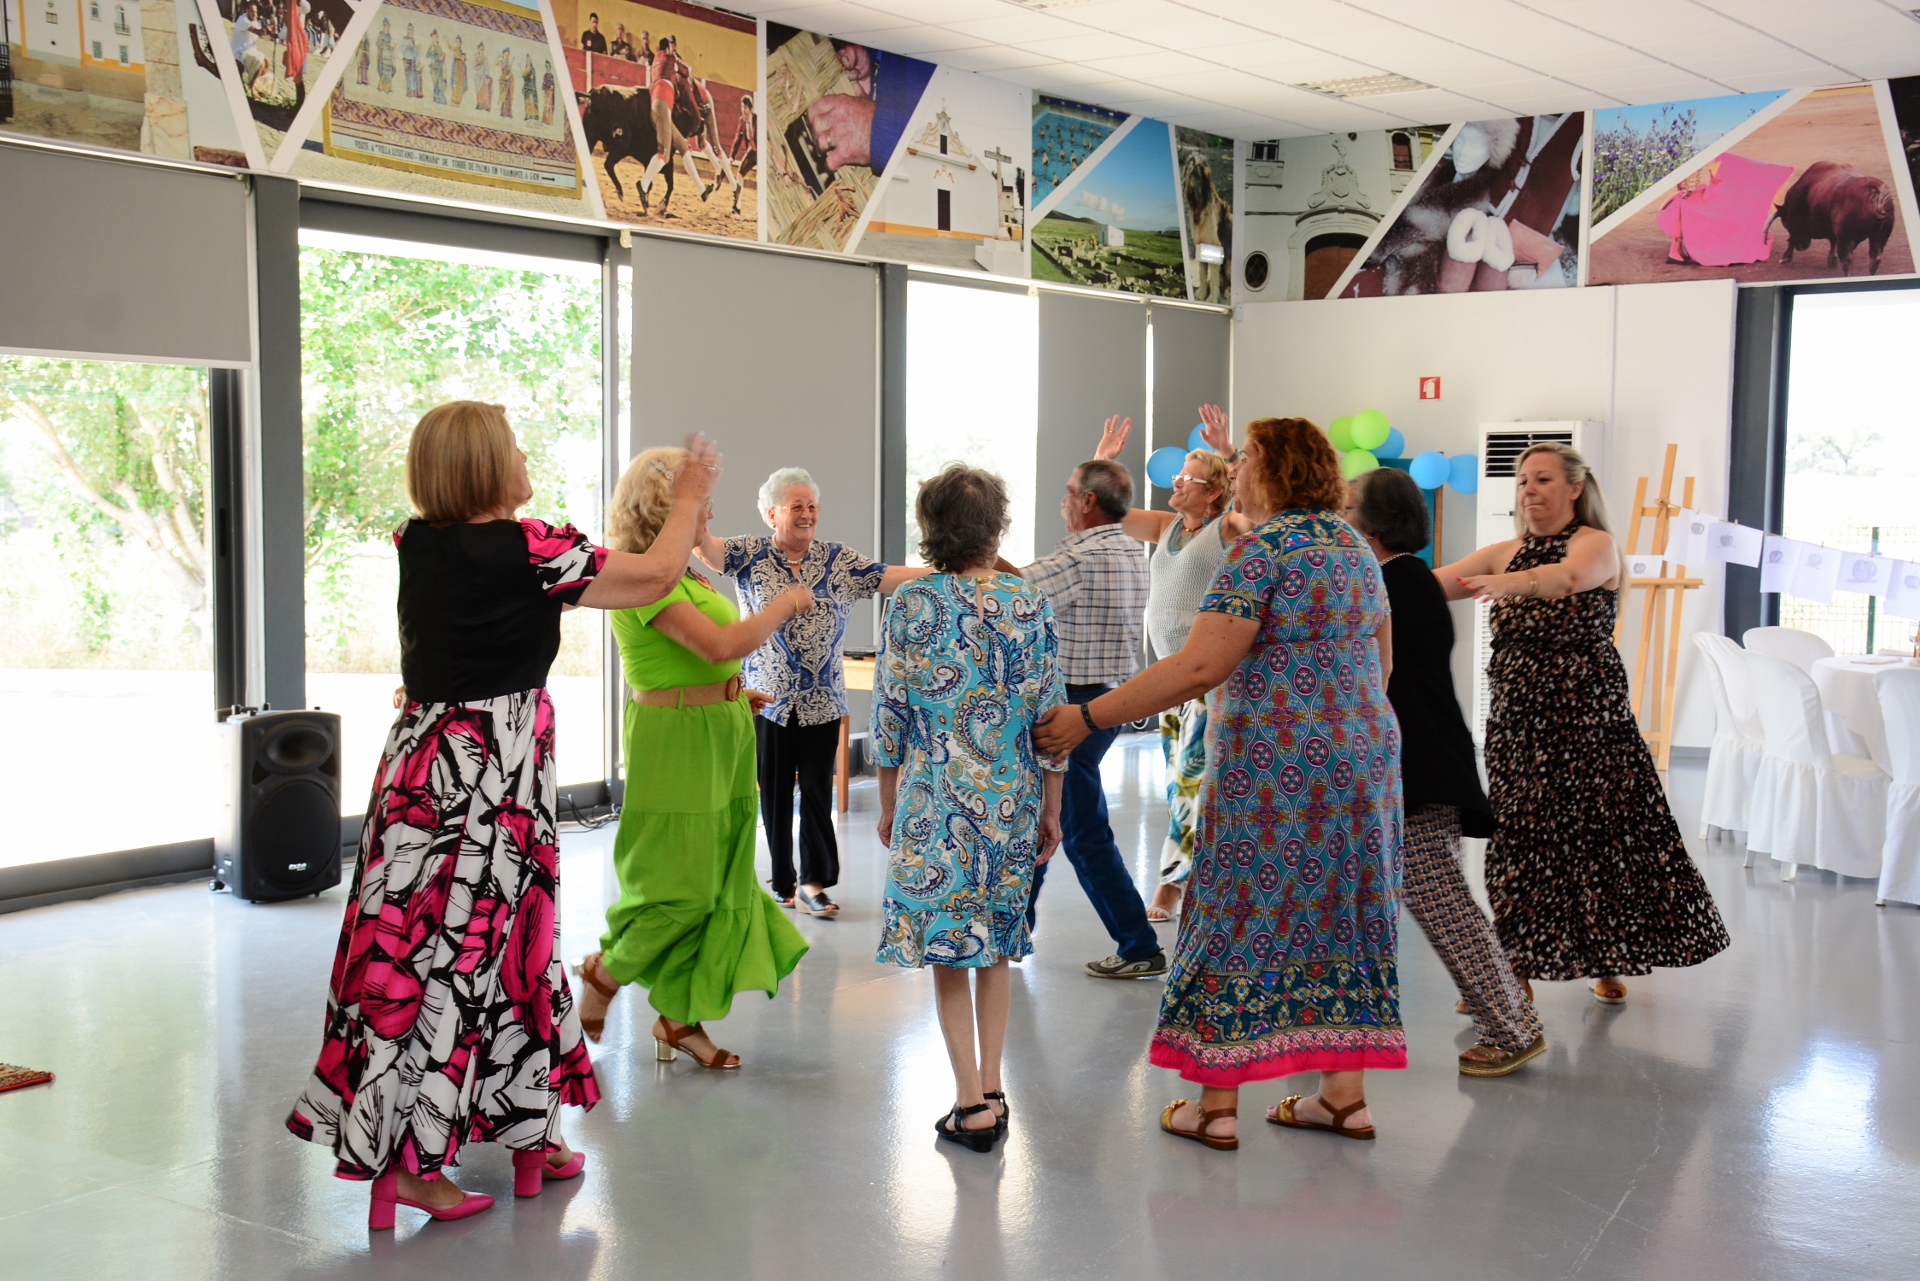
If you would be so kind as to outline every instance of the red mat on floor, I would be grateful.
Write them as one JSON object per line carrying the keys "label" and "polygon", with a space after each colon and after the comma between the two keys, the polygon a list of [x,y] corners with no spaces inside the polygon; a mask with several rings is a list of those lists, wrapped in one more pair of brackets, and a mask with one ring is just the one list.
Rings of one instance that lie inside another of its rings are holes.
{"label": "red mat on floor", "polygon": [[54,1081],[54,1073],[8,1064],[0,1064],[0,1093]]}

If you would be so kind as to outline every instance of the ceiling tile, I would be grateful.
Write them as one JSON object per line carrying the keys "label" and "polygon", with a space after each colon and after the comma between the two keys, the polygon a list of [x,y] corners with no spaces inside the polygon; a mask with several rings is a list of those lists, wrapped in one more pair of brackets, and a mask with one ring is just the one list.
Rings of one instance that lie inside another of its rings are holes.
{"label": "ceiling tile", "polygon": [[1156,52],[1151,45],[1124,36],[1102,31],[1089,31],[1081,34],[1057,38],[1021,42],[1024,48],[1059,60],[1081,62],[1094,59]]}
{"label": "ceiling tile", "polygon": [[1057,61],[1007,45],[987,45],[976,48],[952,51],[939,56],[940,64],[970,71],[983,72],[1048,65],[1057,65]]}
{"label": "ceiling tile", "polygon": [[841,3],[814,3],[780,10],[770,15],[772,19],[786,25],[825,34],[836,34],[841,31],[874,25],[875,21],[888,22],[885,14],[862,10],[853,4]]}
{"label": "ceiling tile", "polygon": [[1315,44],[1325,43],[1320,37],[1331,35],[1360,35],[1394,30],[1399,24],[1339,0],[1207,0],[1206,10],[1214,15],[1240,21],[1275,34]]}
{"label": "ceiling tile", "polygon": [[1191,14],[1187,19],[1178,22],[1161,24],[1130,30],[1127,34],[1161,48],[1196,51],[1264,38],[1265,32],[1241,23]]}
{"label": "ceiling tile", "polygon": [[1051,38],[1061,38],[1085,33],[1086,27],[1040,12],[1024,12],[1009,4],[1004,6],[1001,15],[942,24],[950,29],[996,42],[1015,44]]}
{"label": "ceiling tile", "polygon": [[939,61],[948,53],[956,50],[986,47],[990,42],[936,27],[898,28],[878,31],[834,33],[884,50]]}
{"label": "ceiling tile", "polygon": [[1173,23],[1195,17],[1195,6],[1164,0],[1096,0],[1092,3],[1062,6],[1059,13],[1077,23],[1111,32],[1128,33],[1134,30]]}
{"label": "ceiling tile", "polygon": [[1152,75],[1169,75],[1192,71],[1215,71],[1215,65],[1196,57],[1172,51],[1085,60],[1085,65],[1104,70],[1116,76],[1136,78]]}
{"label": "ceiling tile", "polygon": [[910,18],[919,24],[933,25],[1000,16],[1008,11],[1004,0],[858,0],[863,7]]}

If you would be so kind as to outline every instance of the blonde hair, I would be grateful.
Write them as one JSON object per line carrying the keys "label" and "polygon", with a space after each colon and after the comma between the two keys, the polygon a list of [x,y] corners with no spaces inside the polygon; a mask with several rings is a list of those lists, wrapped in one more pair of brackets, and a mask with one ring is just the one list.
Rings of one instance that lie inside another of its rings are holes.
{"label": "blonde hair", "polygon": [[1202,472],[1201,483],[1218,490],[1220,495],[1209,503],[1206,514],[1209,520],[1223,512],[1230,498],[1229,485],[1229,466],[1224,458],[1210,449],[1190,450],[1184,462],[1200,462]]}
{"label": "blonde hair", "polygon": [[[1550,453],[1559,458],[1567,481],[1582,487],[1574,505],[1575,517],[1579,524],[1613,536],[1603,492],[1590,464],[1573,447],[1557,442],[1542,442],[1530,446],[1516,459],[1515,472],[1517,478],[1527,459],[1537,454]],[[1623,603],[1628,583],[1625,558],[1615,539],[1618,579],[1617,595]],[[1513,513],[1516,533],[1523,538],[1530,532],[1517,502]]]}
{"label": "blonde hair", "polygon": [[673,473],[688,457],[687,450],[679,447],[658,447],[646,450],[634,457],[616,485],[607,516],[607,545],[614,550],[637,553],[648,551],[673,507]]}
{"label": "blonde hair", "polygon": [[442,403],[423,414],[413,431],[406,456],[405,483],[409,500],[420,518],[435,525],[462,522],[510,503],[519,449],[503,405],[463,400]]}

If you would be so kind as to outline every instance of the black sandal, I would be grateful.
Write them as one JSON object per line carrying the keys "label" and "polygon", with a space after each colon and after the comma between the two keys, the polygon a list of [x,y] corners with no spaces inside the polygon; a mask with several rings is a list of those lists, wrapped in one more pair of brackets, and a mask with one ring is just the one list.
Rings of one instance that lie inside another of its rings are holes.
{"label": "black sandal", "polygon": [[960,1144],[976,1152],[989,1152],[1002,1133],[998,1121],[994,1126],[982,1129],[968,1129],[962,1123],[964,1118],[991,1109],[988,1103],[964,1107],[956,1103],[950,1112],[936,1121],[936,1131],[940,1138]]}
{"label": "black sandal", "polygon": [[1003,1133],[1007,1130],[1010,1117],[1010,1108],[1005,1093],[1000,1091],[984,1092],[983,1097],[990,1105],[996,1101],[1001,1105],[1002,1111],[997,1115],[996,1128]]}

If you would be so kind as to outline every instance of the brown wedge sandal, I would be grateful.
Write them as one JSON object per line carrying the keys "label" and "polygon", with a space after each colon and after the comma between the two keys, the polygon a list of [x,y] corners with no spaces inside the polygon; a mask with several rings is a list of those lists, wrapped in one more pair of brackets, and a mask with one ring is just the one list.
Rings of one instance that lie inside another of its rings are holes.
{"label": "brown wedge sandal", "polygon": [[1627,986],[1615,977],[1595,979],[1590,986],[1590,991],[1595,1000],[1606,1005],[1622,1005],[1626,1002],[1628,991]]}
{"label": "brown wedge sandal", "polygon": [[1237,1150],[1239,1144],[1237,1136],[1226,1138],[1209,1135],[1206,1131],[1214,1120],[1225,1117],[1237,1117],[1237,1108],[1209,1109],[1199,1109],[1200,1123],[1198,1130],[1187,1130],[1176,1127],[1172,1122],[1173,1114],[1189,1100],[1177,1099],[1163,1109],[1160,1119],[1160,1126],[1163,1131],[1174,1136],[1192,1140],[1216,1150],[1228,1151]]}
{"label": "brown wedge sandal", "polygon": [[677,1052],[684,1052],[699,1065],[710,1070],[733,1070],[741,1067],[741,1059],[730,1051],[716,1046],[711,1057],[703,1059],[693,1048],[682,1043],[687,1036],[704,1033],[704,1027],[699,1023],[684,1026],[678,1033],[671,1032],[663,1016],[653,1025],[652,1034],[656,1043],[656,1061],[663,1062],[674,1062]]}
{"label": "brown wedge sandal", "polygon": [[1346,1119],[1366,1106],[1365,1098],[1343,1108],[1334,1108],[1317,1094],[1316,1101],[1331,1114],[1331,1123],[1325,1123],[1302,1120],[1296,1117],[1294,1108],[1302,1096],[1295,1095],[1284,1098],[1266,1118],[1269,1124],[1301,1129],[1325,1131],[1356,1140],[1371,1140],[1375,1138],[1374,1126],[1349,1127],[1344,1124]]}
{"label": "brown wedge sandal", "polygon": [[[608,1004],[618,995],[619,986],[605,971],[601,952],[594,952],[587,955],[573,967],[575,974]],[[604,1031],[606,1007],[604,1003],[598,1015],[588,1016],[584,998],[580,1006],[581,1029],[590,1041],[597,1044],[601,1041]]]}

